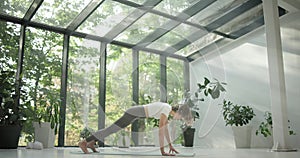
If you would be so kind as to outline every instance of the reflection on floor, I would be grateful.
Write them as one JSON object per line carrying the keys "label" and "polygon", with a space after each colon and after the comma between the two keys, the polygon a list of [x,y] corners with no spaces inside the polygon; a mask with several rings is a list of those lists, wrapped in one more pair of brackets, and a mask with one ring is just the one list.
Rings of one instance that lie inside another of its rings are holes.
{"label": "reflection on floor", "polygon": [[[300,158],[300,152],[284,152],[272,152],[267,149],[206,149],[195,147],[191,148],[181,147],[176,147],[177,150],[182,153],[195,153],[195,158],[202,158],[200,157],[207,158]],[[78,154],[79,148],[73,148],[57,148],[38,150],[28,149],[22,148],[6,150],[4,149],[0,149],[0,158],[98,158],[102,157],[109,158],[116,158],[120,157],[124,158],[143,157],[163,157],[161,156],[145,156],[123,155],[110,155],[88,154]],[[151,152],[159,152],[159,148],[155,147],[141,147],[119,148],[109,148],[97,148],[101,152],[128,152],[135,153],[133,152],[139,153],[144,152],[142,153]]]}

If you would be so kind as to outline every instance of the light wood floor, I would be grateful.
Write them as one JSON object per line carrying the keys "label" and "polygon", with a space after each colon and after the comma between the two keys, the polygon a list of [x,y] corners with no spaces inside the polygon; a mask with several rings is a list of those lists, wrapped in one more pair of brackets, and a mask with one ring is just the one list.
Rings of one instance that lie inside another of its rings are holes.
{"label": "light wood floor", "polygon": [[[267,149],[203,149],[195,147],[191,148],[180,147],[176,147],[177,150],[182,153],[195,153],[195,158],[256,158],[300,158],[300,154],[299,150],[296,152],[272,152]],[[82,154],[73,154],[81,150],[78,148],[57,148],[38,150],[28,149],[22,148],[6,150],[4,149],[0,149],[0,158],[99,158],[103,157],[108,158],[116,158],[123,157],[121,158],[146,157],[164,157],[162,156],[144,156],[122,155],[116,155]],[[126,152],[145,152],[143,153],[150,152],[159,152],[159,149],[155,147],[143,147],[121,148],[109,148],[97,148],[101,152],[121,152],[119,151]]]}

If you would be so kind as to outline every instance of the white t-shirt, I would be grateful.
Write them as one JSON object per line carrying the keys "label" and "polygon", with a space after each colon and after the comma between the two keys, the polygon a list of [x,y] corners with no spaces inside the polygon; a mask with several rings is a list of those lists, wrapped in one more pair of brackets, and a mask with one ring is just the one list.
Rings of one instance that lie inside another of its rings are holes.
{"label": "white t-shirt", "polygon": [[145,109],[146,116],[148,117],[152,117],[158,119],[160,118],[161,114],[165,114],[168,118],[170,111],[171,113],[172,108],[171,105],[167,104],[168,103],[159,102],[156,102],[152,103],[143,105]]}

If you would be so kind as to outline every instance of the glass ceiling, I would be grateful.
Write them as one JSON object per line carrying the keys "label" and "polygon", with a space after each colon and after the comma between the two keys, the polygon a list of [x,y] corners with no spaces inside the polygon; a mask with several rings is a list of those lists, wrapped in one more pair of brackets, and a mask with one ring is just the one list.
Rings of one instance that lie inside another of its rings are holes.
{"label": "glass ceiling", "polygon": [[[89,1],[87,0],[83,1],[65,0],[45,0],[39,8],[34,16],[33,15],[32,21],[38,22],[40,23],[44,23],[48,25],[57,26],[65,28],[70,24],[72,20],[74,20],[77,15],[88,5]],[[67,16],[60,16],[58,15],[69,15]],[[57,17],[63,17],[61,18],[55,18]],[[76,3],[76,5],[72,4]],[[64,9],[67,8],[69,9]]]}
{"label": "glass ceiling", "polygon": [[[0,20],[23,24],[48,30],[80,37],[86,37],[93,36],[97,39],[127,47],[149,52],[157,53],[183,59],[193,60],[203,53],[205,48],[210,46],[218,41],[233,41],[250,32],[260,26],[264,25],[263,17],[262,4],[262,0],[155,0],[1,0],[0,5],[3,6],[0,10]],[[279,8],[281,16],[287,12]]]}
{"label": "glass ceiling", "polygon": [[165,29],[161,27],[169,20],[166,18],[155,14],[149,13],[148,13],[143,16],[136,22],[133,24],[118,36],[116,38],[117,41],[126,42],[126,41],[131,44],[136,44],[146,37],[148,35],[158,29]]}
{"label": "glass ceiling", "polygon": [[92,34],[103,37],[104,36],[110,31],[111,31],[113,27],[122,22],[124,23],[125,22],[121,20],[123,20],[131,13],[135,10],[135,8],[130,6],[125,5],[114,1],[105,1],[83,22],[82,26],[81,24],[77,30],[77,31],[82,32],[89,34]]}

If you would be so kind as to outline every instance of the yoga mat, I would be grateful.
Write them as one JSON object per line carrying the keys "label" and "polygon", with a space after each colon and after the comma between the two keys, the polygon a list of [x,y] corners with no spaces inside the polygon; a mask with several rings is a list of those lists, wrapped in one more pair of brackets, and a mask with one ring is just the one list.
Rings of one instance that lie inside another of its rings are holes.
{"label": "yoga mat", "polygon": [[[111,151],[102,151],[98,152],[95,152],[97,153],[91,152],[90,153],[90,154],[84,154],[86,155],[122,155],[139,156],[162,156],[160,152],[127,152]],[[176,156],[181,157],[194,157],[195,155],[195,153],[178,153],[180,154],[176,154]],[[83,155],[84,153],[80,150],[76,151],[72,151],[69,153],[74,154],[81,154]]]}

